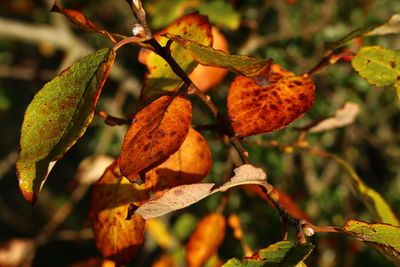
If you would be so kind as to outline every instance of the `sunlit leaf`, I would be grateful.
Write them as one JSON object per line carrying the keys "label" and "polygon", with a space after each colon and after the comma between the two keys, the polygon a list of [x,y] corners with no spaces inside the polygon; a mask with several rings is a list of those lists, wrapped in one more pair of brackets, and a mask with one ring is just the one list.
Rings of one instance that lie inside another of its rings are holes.
{"label": "sunlit leaf", "polygon": [[191,124],[192,112],[191,102],[186,97],[163,96],[153,102],[148,106],[136,114],[132,125],[127,132],[122,146],[120,167],[123,175],[132,181],[141,182],[136,180],[139,173],[145,172],[155,167],[163,162],[179,149],[187,135]]}
{"label": "sunlit leaf", "polygon": [[352,123],[355,119],[359,112],[359,106],[356,104],[352,102],[347,102],[341,109],[337,110],[333,116],[329,117],[318,122],[308,129],[309,132],[318,132],[325,131],[337,128],[346,126]]}
{"label": "sunlit leaf", "polygon": [[265,187],[267,191],[272,189],[265,183],[266,175],[264,171],[249,164],[245,164],[235,169],[235,175],[227,182],[216,189],[214,183],[201,183],[186,185],[182,185],[174,187],[166,191],[161,197],[147,202],[140,206],[135,212],[136,214],[140,214],[143,218],[148,219],[160,216],[176,210],[184,208],[193,204],[216,192],[222,192],[239,185],[252,184],[258,184]]}
{"label": "sunlit leaf", "polygon": [[137,253],[143,241],[145,222],[139,215],[134,215],[127,221],[128,204],[139,202],[149,198],[148,194],[146,190],[135,184],[130,183],[126,178],[122,177],[118,167],[118,163],[114,162],[105,172],[98,182],[94,185],[91,202],[90,213],[90,217],[92,221],[97,246],[104,257],[114,260],[120,265],[129,262]]}
{"label": "sunlit leaf", "polygon": [[207,176],[211,168],[212,163],[211,156],[211,152],[206,141],[201,134],[191,128],[185,140],[177,152],[170,156],[167,161],[166,161],[146,174],[146,182],[149,186],[156,197],[160,196],[166,189],[183,184],[190,184],[197,183]]}
{"label": "sunlit leaf", "polygon": [[363,47],[352,60],[352,65],[354,69],[358,72],[360,76],[364,78],[370,83],[377,86],[390,86],[400,80],[400,54],[399,52],[387,49],[377,46],[373,46],[369,47]]}
{"label": "sunlit leaf", "polygon": [[45,85],[36,95],[26,110],[21,132],[19,157],[16,165],[20,188],[25,198],[33,203],[37,198],[42,185],[47,176],[50,162],[60,159],[69,148],[82,136],[93,117],[95,107],[99,96],[115,58],[115,51],[106,47],[81,59]]}
{"label": "sunlit leaf", "polygon": [[264,249],[262,249],[251,257],[240,260],[235,258],[233,258],[226,262],[223,266],[226,267],[276,267],[281,266],[283,267],[296,266],[308,257],[312,251],[314,247],[311,243],[299,244],[295,244],[290,241],[282,241],[271,245]]}
{"label": "sunlit leaf", "polygon": [[215,0],[211,1],[202,1],[199,7],[199,12],[202,14],[207,15],[212,23],[220,27],[224,27],[228,28],[232,30],[236,30],[240,25],[240,14],[233,9],[232,5],[228,2],[221,0]]}
{"label": "sunlit leaf", "polygon": [[397,217],[389,205],[383,197],[377,192],[373,189],[364,184],[362,180],[357,174],[353,168],[344,160],[340,158],[335,156],[331,156],[334,160],[344,167],[345,170],[347,171],[351,178],[352,185],[359,197],[363,202],[370,212],[376,219],[379,222],[387,223],[392,225],[399,226],[400,223]]}
{"label": "sunlit leaf", "polygon": [[234,55],[229,55],[219,50],[216,50],[210,47],[205,46],[180,36],[169,33],[164,35],[166,37],[177,42],[182,46],[189,51],[196,60],[198,62],[203,65],[212,66],[223,68],[226,68],[240,75],[244,75],[248,77],[256,77],[266,75],[269,73],[272,62],[272,59],[261,59],[248,56]]}
{"label": "sunlit leaf", "polygon": [[188,267],[199,267],[203,265],[211,256],[217,253],[218,249],[222,242],[225,236],[226,220],[222,214],[216,212],[208,215],[201,220],[198,224],[194,232],[191,236],[186,246],[186,262]]}
{"label": "sunlit leaf", "polygon": [[[228,72],[228,70],[224,68],[213,67],[211,66],[206,66],[199,64],[189,76],[192,81],[200,90],[200,91],[204,92],[214,87],[220,83],[224,78]],[[213,42],[212,49],[220,50],[229,55],[228,41],[220,31],[214,26],[212,29],[213,38]]]}
{"label": "sunlit leaf", "polygon": [[63,8],[59,2],[55,1],[51,11],[60,13],[67,17],[73,23],[87,31],[96,33],[100,35],[106,36],[114,42],[116,42],[122,39],[126,38],[127,37],[119,34],[117,34],[111,33],[104,29],[98,27],[83,14],[80,12],[76,10],[67,9]]}
{"label": "sunlit leaf", "polygon": [[[166,62],[159,56],[155,53],[148,50],[141,50],[139,57],[139,61],[147,66],[148,72],[145,78],[145,84],[142,90],[142,98],[147,98],[160,93],[169,91],[173,91],[179,88],[183,83],[181,79],[177,76]],[[158,33],[153,36],[163,47],[167,42],[169,40],[161,36],[166,33],[177,34],[206,46],[210,45],[212,41],[211,23],[209,23],[207,18],[196,13],[187,15],[176,21]],[[188,74],[193,71],[197,63],[187,51],[179,45],[174,43],[170,48],[172,56],[184,71]]]}
{"label": "sunlit leaf", "polygon": [[327,44],[328,49],[333,50],[341,47],[346,45],[351,42],[355,39],[359,37],[365,36],[384,35],[389,34],[400,33],[400,14],[394,14],[388,21],[383,24],[364,27],[353,31],[338,41]]}
{"label": "sunlit leaf", "polygon": [[154,219],[147,220],[146,223],[146,233],[162,248],[166,250],[171,250],[177,246],[177,241],[174,237],[174,236],[170,234],[168,230],[168,226],[162,221],[157,218],[152,218]]}
{"label": "sunlit leaf", "polygon": [[343,228],[344,232],[371,246],[377,250],[381,253],[388,259],[397,266],[400,265],[400,227],[387,224],[370,224],[365,222],[354,220],[350,220],[346,222]]}
{"label": "sunlit leaf", "polygon": [[244,76],[238,76],[232,83],[229,90],[227,104],[229,117],[233,120],[232,125],[236,133],[243,137],[253,135],[271,132],[282,128],[301,117],[310,109],[314,102],[315,86],[311,79],[307,75],[297,76],[290,72],[284,71],[279,65],[273,64],[271,68],[271,73],[268,77],[267,86],[262,86],[250,79]]}

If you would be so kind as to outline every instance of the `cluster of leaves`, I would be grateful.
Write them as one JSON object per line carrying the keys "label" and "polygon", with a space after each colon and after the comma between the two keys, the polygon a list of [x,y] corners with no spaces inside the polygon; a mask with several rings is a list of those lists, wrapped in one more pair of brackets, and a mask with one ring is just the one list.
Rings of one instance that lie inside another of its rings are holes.
{"label": "cluster of leaves", "polygon": [[[131,6],[143,27],[133,38],[109,32],[98,27],[78,11],[66,9],[56,2],[53,8],[84,29],[107,37],[118,44],[113,48],[102,49],[81,59],[44,86],[36,95],[27,109],[22,127],[17,169],[21,191],[28,201],[35,202],[52,166],[65,154],[84,133],[93,118],[97,101],[115,59],[117,49],[128,42],[143,47],[138,60],[147,66],[147,72],[139,103],[143,108],[126,119],[118,119],[105,114],[108,124],[129,123],[120,155],[107,169],[94,186],[90,212],[98,248],[105,257],[113,260],[118,264],[124,264],[132,260],[143,243],[146,222],[151,225],[151,219],[195,203],[212,194],[225,191],[232,187],[252,184],[275,205],[283,219],[298,226],[298,242],[281,241],[239,260],[234,258],[226,262],[225,266],[273,266],[278,265],[301,266],[313,249],[313,245],[300,237],[315,232],[333,231],[344,233],[371,245],[392,261],[399,264],[399,221],[385,200],[377,192],[365,185],[346,161],[327,153],[309,149],[303,136],[310,132],[324,131],[351,123],[357,112],[349,104],[331,117],[300,129],[304,139],[299,139],[295,148],[306,149],[319,156],[333,158],[350,173],[355,190],[379,223],[371,224],[350,219],[342,228],[327,228],[312,225],[296,214],[293,205],[285,205],[284,194],[267,182],[267,175],[263,170],[251,165],[240,142],[245,137],[272,132],[285,127],[308,112],[314,103],[315,87],[310,75],[341,58],[352,58],[353,68],[373,85],[399,87],[399,59],[397,52],[379,47],[365,47],[356,53],[343,52],[342,47],[358,37],[399,32],[399,15],[393,16],[386,24],[355,31],[330,47],[322,61],[312,71],[298,76],[267,59],[229,54],[226,45],[214,41],[223,39],[221,33],[209,23],[207,17],[194,13],[184,16],[153,36],[149,33],[143,17],[144,10],[139,1],[132,1]],[[216,117],[218,132],[227,136],[242,158],[243,164],[235,169],[235,175],[219,187],[213,183],[200,183],[208,174],[212,165],[210,150],[203,136],[191,127],[193,95],[201,99]],[[222,214],[223,204],[220,209],[203,218],[186,245],[186,261],[189,266],[200,266],[216,254],[225,234],[226,220]],[[204,93],[223,79],[228,70],[237,75],[230,85],[226,107],[229,118],[225,117]],[[231,227],[240,232],[240,224],[230,223]],[[243,234],[236,234],[241,241]],[[220,68],[216,75],[215,68]]]}

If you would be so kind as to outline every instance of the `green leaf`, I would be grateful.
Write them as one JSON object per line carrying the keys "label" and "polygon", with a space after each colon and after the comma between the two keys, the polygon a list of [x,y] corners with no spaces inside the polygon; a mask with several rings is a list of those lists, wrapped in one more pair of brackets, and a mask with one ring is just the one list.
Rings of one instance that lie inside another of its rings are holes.
{"label": "green leaf", "polygon": [[250,258],[246,258],[241,260],[233,258],[226,262],[223,266],[226,267],[257,267],[261,266],[270,267],[274,267],[305,266],[303,265],[298,265],[309,256],[315,246],[310,243],[300,244],[296,245],[292,242],[288,241],[282,241],[271,245],[266,248],[261,250]]}
{"label": "green leaf", "polygon": [[335,42],[329,43],[327,45],[328,50],[334,50],[346,45],[350,43],[355,39],[359,37],[365,36],[384,35],[389,34],[400,33],[400,14],[394,14],[388,21],[383,24],[369,26],[357,29],[351,32],[347,35],[341,39]]}
{"label": "green leaf", "polygon": [[198,43],[194,41],[188,40],[179,36],[171,34],[165,34],[166,37],[179,43],[183,47],[189,51],[195,59],[198,62],[203,65],[219,67],[228,69],[240,75],[244,75],[248,77],[255,77],[264,75],[268,73],[272,63],[272,59],[261,59],[248,56],[236,55],[229,55],[219,50],[216,50],[210,47],[207,47]]}
{"label": "green leaf", "polygon": [[207,1],[202,2],[199,8],[200,14],[207,15],[212,23],[218,26],[223,27],[229,28],[231,30],[237,30],[240,25],[240,15],[233,8],[231,4],[225,1],[219,0],[215,0],[210,2],[205,2]]}
{"label": "green leaf", "polygon": [[[153,52],[148,50],[141,50],[139,57],[139,61],[147,66],[149,71],[146,75],[145,85],[142,91],[142,98],[146,99],[154,95],[177,90],[184,82],[176,75],[168,64],[160,56]],[[203,45],[210,46],[212,39],[211,24],[209,23],[207,18],[196,13],[192,13],[183,17],[158,33],[154,37],[163,47],[169,40],[160,36],[165,33],[178,34],[183,36],[188,39],[199,43]],[[197,62],[189,55],[185,49],[177,44],[173,43],[170,48],[172,56],[180,66],[187,74],[191,73],[197,64]]]}
{"label": "green leaf", "polygon": [[16,165],[20,188],[25,198],[33,203],[37,198],[42,185],[47,177],[50,162],[60,159],[69,148],[82,136],[93,117],[96,103],[115,58],[115,50],[106,48],[100,50],[81,59],[45,85],[35,96],[26,110],[21,132],[19,156]]}
{"label": "green leaf", "polygon": [[152,27],[158,29],[164,27],[178,19],[185,14],[185,11],[191,8],[196,8],[199,4],[199,0],[175,0],[173,1],[145,1],[144,3],[146,12],[150,15]]}
{"label": "green leaf", "polygon": [[392,50],[386,49],[382,47],[376,46],[371,46],[369,47],[363,47],[352,60],[352,65],[354,69],[358,72],[360,76],[364,78],[371,84],[378,86],[391,86],[400,79],[400,53]]}
{"label": "green leaf", "polygon": [[331,158],[344,167],[345,170],[347,171],[351,178],[352,185],[360,199],[361,199],[366,206],[370,213],[380,222],[387,223],[398,226],[400,223],[397,217],[389,205],[381,195],[373,189],[364,184],[361,178],[357,174],[351,166],[344,160],[338,157],[332,155]]}
{"label": "green leaf", "polygon": [[400,266],[400,227],[387,224],[371,224],[360,221],[354,220],[350,220],[346,222],[343,228],[344,232],[352,236],[369,245],[378,251],[397,266]]}

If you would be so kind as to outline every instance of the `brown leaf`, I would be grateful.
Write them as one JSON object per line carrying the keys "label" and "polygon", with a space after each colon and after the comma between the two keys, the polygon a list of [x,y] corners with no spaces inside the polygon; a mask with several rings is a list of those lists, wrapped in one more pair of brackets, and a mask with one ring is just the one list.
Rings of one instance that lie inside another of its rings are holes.
{"label": "brown leaf", "polygon": [[230,87],[227,101],[228,113],[233,122],[231,127],[242,137],[271,132],[284,127],[304,115],[311,107],[314,101],[315,86],[311,79],[305,74],[302,76],[296,76],[292,73],[284,70],[277,64],[271,65],[271,72],[267,78],[268,85],[261,86],[252,80],[244,76],[238,76],[233,82]]}
{"label": "brown leaf", "polygon": [[342,108],[336,111],[334,115],[318,122],[318,123],[314,125],[310,128],[307,130],[310,132],[318,132],[330,130],[336,128],[343,127],[345,126],[353,123],[355,119],[359,112],[359,106],[355,103],[351,102],[347,102]]}
{"label": "brown leaf", "polygon": [[184,141],[188,133],[190,127],[192,114],[192,109],[190,101],[186,97],[163,96],[153,102],[148,106],[136,114],[133,124],[127,132],[122,146],[120,166],[122,174],[130,180],[138,182],[137,175],[150,170],[163,162],[171,155],[177,151]]}
{"label": "brown leaf", "polygon": [[124,38],[125,38],[125,36],[117,34],[111,33],[104,29],[98,27],[83,14],[80,12],[76,10],[68,9],[63,8],[59,2],[55,1],[51,11],[60,13],[66,16],[73,23],[87,31],[96,33],[107,37],[112,41],[115,43]]}
{"label": "brown leaf", "polygon": [[156,198],[163,194],[166,189],[180,185],[197,183],[207,176],[211,168],[212,163],[211,152],[206,141],[201,134],[191,128],[185,140],[179,150],[169,157],[169,159],[157,167],[148,172],[146,176],[146,182],[152,190]]}
{"label": "brown leaf", "polygon": [[[189,76],[193,83],[203,92],[207,91],[212,88],[219,84],[224,78],[228,72],[228,70],[224,68],[212,67],[213,66],[198,65]],[[214,26],[212,29],[213,41],[212,48],[222,51],[229,54],[228,42],[224,35],[220,32],[218,28]]]}
{"label": "brown leaf", "polygon": [[134,215],[130,220],[126,220],[129,203],[142,201],[148,198],[147,190],[142,189],[142,187],[131,183],[125,178],[120,173],[117,160],[112,165],[108,167],[103,175],[93,188],[90,211],[90,215],[93,225],[97,246],[105,258],[109,258],[115,261],[120,265],[129,262],[135,255],[139,249],[143,241],[145,222],[139,215]]}
{"label": "brown leaf", "polygon": [[226,221],[224,216],[219,213],[211,213],[202,219],[197,226],[194,232],[191,236],[187,245],[186,246],[186,262],[188,267],[199,267],[203,265],[211,256],[217,253],[218,249],[222,242],[225,236]]}
{"label": "brown leaf", "polygon": [[166,191],[161,197],[147,202],[140,206],[134,213],[141,215],[144,219],[149,219],[163,215],[176,210],[184,208],[193,204],[216,192],[223,192],[234,186],[249,184],[258,184],[265,187],[267,191],[272,190],[270,185],[265,182],[266,178],[266,175],[264,171],[249,164],[244,164],[234,170],[235,174],[231,179],[231,180],[219,187],[214,189],[215,185],[214,183],[201,183],[186,185],[182,185],[174,187]]}

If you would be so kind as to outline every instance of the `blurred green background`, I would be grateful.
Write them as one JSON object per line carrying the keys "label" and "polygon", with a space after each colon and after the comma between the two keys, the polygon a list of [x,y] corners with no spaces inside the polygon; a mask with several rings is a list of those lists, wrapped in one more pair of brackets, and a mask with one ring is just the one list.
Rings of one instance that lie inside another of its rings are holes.
{"label": "blurred green background", "polygon": [[[84,259],[100,255],[94,243],[88,218],[90,190],[73,206],[72,212],[51,231],[43,228],[59,208],[69,201],[78,184],[74,177],[80,161],[94,154],[104,154],[114,157],[118,155],[125,128],[105,126],[102,118],[96,117],[84,136],[55,166],[44,187],[38,202],[34,207],[25,201],[19,191],[14,165],[18,149],[19,137],[24,111],[36,92],[49,80],[80,57],[95,49],[113,46],[107,39],[85,32],[71,24],[59,14],[49,13],[51,1],[41,0],[0,1],[0,182],[0,243],[18,238],[31,239],[46,232],[43,241],[32,256],[32,266],[67,266]],[[152,29],[156,32],[184,14],[197,10],[209,16],[211,21],[220,28],[228,40],[231,53],[270,58],[288,70],[298,74],[307,72],[321,60],[326,42],[337,40],[356,28],[387,21],[394,13],[400,13],[400,0],[300,0],[294,1],[274,0],[217,0],[211,1],[201,0],[143,1]],[[400,128],[399,103],[394,88],[378,88],[370,85],[356,74],[349,62],[340,61],[312,77],[317,86],[316,101],[311,111],[290,126],[275,133],[249,138],[255,140],[277,140],[285,145],[294,142],[298,133],[292,129],[333,114],[348,101],[358,103],[361,111],[354,124],[345,128],[310,135],[307,139],[312,146],[339,156],[349,161],[366,184],[381,193],[398,214],[400,203]],[[274,148],[264,148],[253,144],[247,146],[252,162],[268,171],[270,182],[285,191],[312,220],[315,225],[342,226],[346,220],[351,218],[374,222],[363,205],[350,190],[347,174],[335,162],[301,152],[285,153]],[[146,68],[137,61],[138,48],[127,47],[118,51],[117,62],[100,98],[97,110],[104,110],[113,115],[124,116],[134,111]],[[255,195],[243,190],[235,189],[227,193],[229,198],[224,214],[238,214],[242,220],[246,240],[255,251],[281,239],[281,228],[277,212]],[[318,234],[311,238],[317,247],[306,263],[310,266],[392,266],[389,262],[376,252],[352,239],[332,234]],[[126,1],[91,1],[65,0],[61,3],[67,8],[80,10],[95,23],[113,32],[130,35],[131,28],[136,22]],[[178,241],[184,245],[197,220],[218,208],[222,195],[215,195],[191,207],[161,218]],[[213,152],[214,165],[208,179],[220,183],[230,177],[234,162],[218,136],[209,132],[203,132]],[[144,248],[129,266],[149,266],[163,253],[151,237],[147,237]],[[232,236],[232,230],[228,228],[225,240],[219,251],[219,257],[223,262],[232,257],[242,257],[243,253],[239,242]],[[364,38],[363,45],[378,45],[395,50],[400,48],[400,35]],[[212,98],[224,111],[227,89],[235,75],[229,74],[224,81],[210,92]],[[212,122],[212,117],[201,104],[195,101],[193,125],[203,125]],[[179,249],[173,254],[179,259],[183,256]],[[356,52],[357,47],[349,45]]]}

